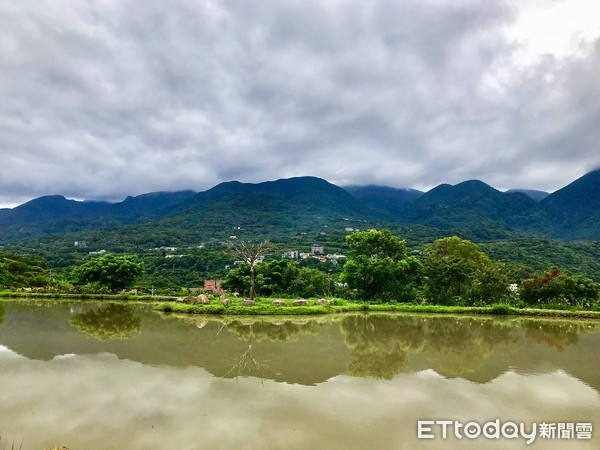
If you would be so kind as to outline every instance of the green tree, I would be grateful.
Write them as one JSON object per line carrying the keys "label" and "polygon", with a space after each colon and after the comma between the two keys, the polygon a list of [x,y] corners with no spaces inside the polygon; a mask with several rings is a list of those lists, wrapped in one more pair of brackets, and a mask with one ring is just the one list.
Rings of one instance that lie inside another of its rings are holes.
{"label": "green tree", "polygon": [[494,262],[486,255],[478,249],[477,245],[469,241],[454,236],[436,240],[425,252],[425,262],[426,290],[429,299],[435,303],[450,304],[461,302],[468,304],[481,303],[488,303],[498,301],[507,296],[508,280],[504,266]]}
{"label": "green tree", "polygon": [[348,261],[344,265],[340,280],[356,293],[357,297],[367,300],[389,300],[412,301],[416,296],[416,287],[421,269],[421,261],[415,256],[407,256],[405,242],[392,234],[389,230],[371,230],[355,232],[346,237],[347,244],[350,248]]}
{"label": "green tree", "polygon": [[10,286],[12,283],[14,278],[3,263],[0,263],[0,287],[4,288]]}
{"label": "green tree", "polygon": [[133,255],[127,255],[117,256],[109,254],[94,258],[81,266],[74,269],[74,274],[77,284],[97,283],[113,292],[115,292],[132,287],[135,282],[144,272],[144,264],[137,261],[137,256]]}
{"label": "green tree", "polygon": [[600,296],[600,285],[587,277],[566,274],[560,271],[556,266],[543,273],[530,279],[525,280],[521,283],[519,291],[521,299],[528,304],[534,306],[543,306],[541,305],[568,307],[570,306],[591,307],[597,304]]}
{"label": "green tree", "polygon": [[330,275],[315,269],[305,267],[300,269],[289,287],[288,292],[293,295],[304,297],[313,297],[331,295],[334,290],[334,282]]}

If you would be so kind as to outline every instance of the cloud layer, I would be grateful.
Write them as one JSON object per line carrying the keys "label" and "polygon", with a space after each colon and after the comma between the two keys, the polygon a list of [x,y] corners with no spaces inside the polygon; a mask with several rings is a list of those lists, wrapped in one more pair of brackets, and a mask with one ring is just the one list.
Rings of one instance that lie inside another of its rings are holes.
{"label": "cloud layer", "polygon": [[[385,184],[397,187],[427,188],[440,183],[479,178],[499,188],[524,187],[555,190],[600,164],[600,81],[600,29],[584,21],[592,15],[593,2],[509,1],[464,0],[459,2],[407,0],[368,2],[354,0],[245,2],[240,0],[155,2],[138,0],[73,2],[61,0],[40,6],[39,2],[14,0],[0,4],[0,158],[0,206],[51,193],[90,199],[121,199],[126,195],[158,190],[206,189],[221,181],[236,179],[251,182],[301,175],[316,175],[338,184]],[[556,24],[556,14],[566,19],[550,48],[539,45]]]}

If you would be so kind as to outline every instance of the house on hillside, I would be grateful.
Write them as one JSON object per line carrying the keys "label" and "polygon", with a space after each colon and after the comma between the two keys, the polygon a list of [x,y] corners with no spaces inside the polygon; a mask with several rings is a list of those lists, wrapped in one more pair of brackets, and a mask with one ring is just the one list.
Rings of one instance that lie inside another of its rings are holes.
{"label": "house on hillside", "polygon": [[208,279],[204,281],[204,290],[206,291],[210,291],[214,293],[220,294],[224,292],[223,288],[221,286],[221,280],[208,280]]}
{"label": "house on hillside", "polygon": [[316,254],[322,254],[324,251],[324,246],[321,244],[313,244],[311,247],[311,253]]}

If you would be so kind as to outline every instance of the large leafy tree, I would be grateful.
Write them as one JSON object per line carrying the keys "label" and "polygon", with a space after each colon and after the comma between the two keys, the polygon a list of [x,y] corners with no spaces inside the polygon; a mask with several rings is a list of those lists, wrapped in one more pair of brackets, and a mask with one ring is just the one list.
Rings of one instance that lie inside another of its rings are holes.
{"label": "large leafy tree", "polygon": [[597,303],[600,297],[600,285],[587,277],[571,275],[561,272],[559,268],[553,267],[544,273],[523,281],[519,290],[521,299],[530,305],[535,305],[554,304],[554,306],[572,306],[589,307]]}
{"label": "large leafy tree", "polygon": [[508,294],[508,279],[504,266],[494,262],[485,254],[479,250],[477,245],[470,241],[453,236],[436,240],[425,252],[425,271],[427,292],[429,299],[435,303],[450,304],[460,302],[468,304],[481,303],[488,303],[501,300]]}
{"label": "large leafy tree", "polygon": [[347,244],[350,248],[348,260],[340,277],[341,281],[347,283],[348,287],[354,291],[359,298],[366,300],[394,300],[409,301],[414,300],[416,295],[415,290],[417,279],[421,269],[421,263],[417,256],[407,256],[405,242],[392,234],[389,230],[371,230],[355,232],[346,237]]}
{"label": "large leafy tree", "polygon": [[137,256],[131,255],[127,255],[117,256],[109,254],[100,257],[91,259],[90,261],[74,269],[74,274],[77,284],[97,283],[113,292],[115,292],[132,287],[136,281],[144,272],[144,264],[137,261]]}

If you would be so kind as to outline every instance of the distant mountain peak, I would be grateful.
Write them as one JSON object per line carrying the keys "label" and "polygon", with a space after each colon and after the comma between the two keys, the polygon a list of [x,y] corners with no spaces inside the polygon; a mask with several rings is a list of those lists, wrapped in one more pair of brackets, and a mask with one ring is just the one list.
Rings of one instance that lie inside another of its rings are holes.
{"label": "distant mountain peak", "polygon": [[523,194],[538,202],[546,198],[549,194],[548,192],[540,190],[528,189],[515,188],[508,190],[504,192],[508,194],[513,194],[518,193]]}

